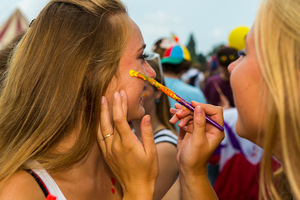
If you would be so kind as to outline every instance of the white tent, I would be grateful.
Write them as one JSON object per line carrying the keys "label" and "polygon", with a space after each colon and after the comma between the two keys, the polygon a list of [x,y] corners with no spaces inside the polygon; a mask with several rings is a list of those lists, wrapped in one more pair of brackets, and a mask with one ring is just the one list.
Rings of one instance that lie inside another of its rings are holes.
{"label": "white tent", "polygon": [[28,29],[29,23],[19,9],[16,9],[12,15],[8,18],[8,20],[3,23],[0,27],[0,49],[4,48],[7,45],[18,35],[22,33]]}

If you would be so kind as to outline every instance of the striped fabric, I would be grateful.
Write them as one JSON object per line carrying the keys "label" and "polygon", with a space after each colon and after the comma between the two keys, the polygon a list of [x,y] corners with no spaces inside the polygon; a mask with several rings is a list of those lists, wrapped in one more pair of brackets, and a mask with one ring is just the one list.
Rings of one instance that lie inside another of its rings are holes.
{"label": "striped fabric", "polygon": [[154,134],[154,138],[155,144],[161,143],[162,142],[168,142],[176,146],[177,146],[177,137],[171,130],[167,129],[163,129],[161,130],[160,130]]}

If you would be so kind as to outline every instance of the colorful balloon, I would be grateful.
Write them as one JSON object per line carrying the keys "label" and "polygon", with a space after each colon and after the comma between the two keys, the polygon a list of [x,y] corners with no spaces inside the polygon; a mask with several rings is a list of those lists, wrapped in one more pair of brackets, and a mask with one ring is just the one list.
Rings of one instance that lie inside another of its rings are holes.
{"label": "colorful balloon", "polygon": [[241,49],[242,51],[245,47],[245,37],[249,31],[250,30],[249,28],[244,26],[239,26],[241,27],[236,27],[230,34],[228,38],[229,46],[235,48],[240,51]]}

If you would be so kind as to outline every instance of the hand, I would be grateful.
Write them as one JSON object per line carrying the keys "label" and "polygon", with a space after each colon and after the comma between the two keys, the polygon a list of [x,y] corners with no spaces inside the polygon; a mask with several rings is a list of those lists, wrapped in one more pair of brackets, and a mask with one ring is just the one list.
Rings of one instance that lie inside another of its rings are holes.
{"label": "hand", "polygon": [[192,105],[195,107],[195,111],[196,112],[192,113],[181,105],[175,104],[175,109],[170,110],[174,116],[170,120],[171,123],[176,123],[180,120],[179,124],[178,124],[180,128],[177,145],[178,151],[177,156],[177,160],[181,172],[196,175],[206,175],[206,167],[209,159],[215,150],[224,138],[224,133],[212,125],[206,122],[205,115],[207,115],[219,124],[223,126],[224,122],[223,117],[223,112],[221,107],[198,103],[192,101]]}
{"label": "hand", "polygon": [[[141,126],[141,131],[143,143],[139,141],[135,134],[132,131],[126,119],[127,113],[127,97],[125,91],[121,91],[120,94],[115,92],[112,111],[112,117],[113,125],[112,123],[106,98],[102,97],[100,124],[98,134],[98,142],[103,154],[105,160],[120,183],[124,194],[124,199],[152,199],[154,191],[155,181],[158,174],[158,167],[157,154],[153,136],[153,132],[150,120],[150,116],[146,116],[142,119]],[[109,134],[112,135],[103,139],[103,138]]]}

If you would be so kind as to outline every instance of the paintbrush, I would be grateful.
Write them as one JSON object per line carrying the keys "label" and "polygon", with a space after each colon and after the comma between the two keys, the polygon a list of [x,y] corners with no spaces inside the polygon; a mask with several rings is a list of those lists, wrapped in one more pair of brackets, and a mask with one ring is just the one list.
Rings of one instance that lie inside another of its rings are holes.
{"label": "paintbrush", "polygon": [[[130,76],[140,78],[148,82],[153,86],[160,90],[168,96],[175,100],[177,102],[184,106],[191,111],[194,112],[195,108],[189,103],[181,97],[165,86],[161,84],[154,79],[147,76],[139,72],[132,70],[129,71]],[[211,124],[217,128],[222,131],[224,131],[224,128],[214,121],[208,117],[206,115],[206,120]]]}

